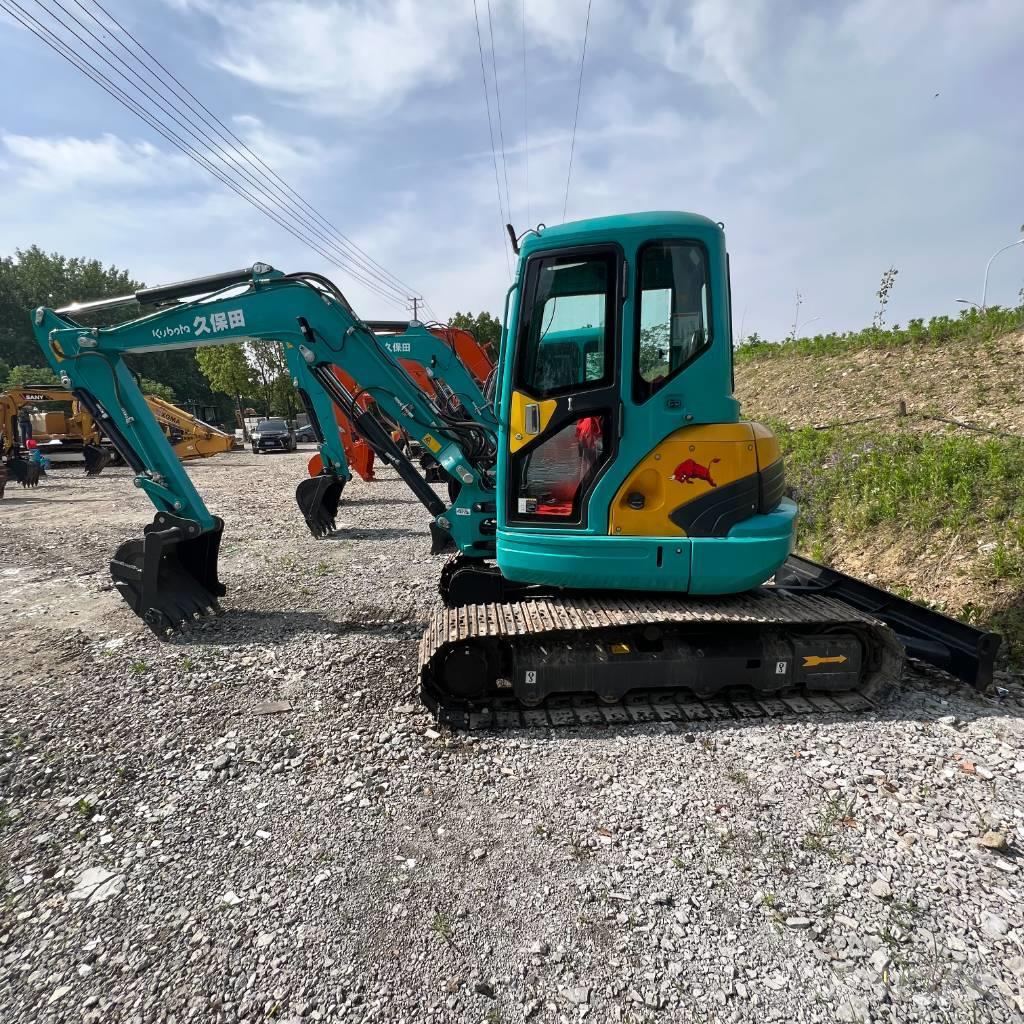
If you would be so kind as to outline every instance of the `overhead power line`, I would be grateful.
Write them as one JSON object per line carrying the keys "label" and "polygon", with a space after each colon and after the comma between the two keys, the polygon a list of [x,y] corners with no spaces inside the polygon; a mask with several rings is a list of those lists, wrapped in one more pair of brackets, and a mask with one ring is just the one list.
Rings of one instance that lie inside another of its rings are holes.
{"label": "overhead power line", "polygon": [[[128,37],[150,60],[144,61],[105,23],[80,0],[73,1],[104,34],[121,48],[117,51],[58,0],[50,0],[74,25],[38,0],[37,5],[53,19],[53,26],[44,24],[16,0],[0,0],[0,7],[179,150],[323,258],[393,305],[404,305],[413,290],[383,268],[339,232],[186,89],[141,43],[95,0],[95,5],[122,35]],[[75,38],[94,58],[52,29],[56,27]],[[203,116],[186,97],[192,98],[210,117]],[[154,63],[165,73],[162,77],[150,69]],[[119,85],[108,72],[123,80]]]}
{"label": "overhead power line", "polygon": [[522,18],[522,54],[523,76],[523,108],[525,152],[525,197],[527,216],[527,227],[532,223],[530,191],[529,162],[528,103],[527,45],[526,40],[526,0],[522,0],[521,8]]}
{"label": "overhead power line", "polygon": [[496,53],[490,0],[486,0],[490,41],[493,76],[501,153],[501,159],[505,185],[505,207],[508,221],[512,220],[511,202],[503,130],[503,123],[500,100],[500,94],[496,61]]}
{"label": "overhead power line", "polygon": [[504,212],[501,188],[498,170],[497,159],[489,97],[489,89],[487,81],[479,19],[477,0],[473,0],[473,5],[484,95],[495,180],[499,206],[499,227],[503,240],[503,249],[510,278],[512,273],[508,250],[509,241],[505,229],[505,224],[509,221]]}
{"label": "overhead power line", "polygon": [[562,222],[565,222],[573,161],[575,141],[580,105],[584,67],[588,36],[592,0],[588,0],[586,20],[580,63],[576,103],[571,140],[565,195],[563,206]]}
{"label": "overhead power line", "polygon": [[[310,205],[297,191],[252,150],[250,146],[233,131],[204,104],[142,43],[97,0],[92,0],[93,5],[103,13],[116,28],[120,32],[133,42],[138,49],[160,70],[161,76],[186,103],[190,100],[215,123],[202,116],[203,121],[226,141],[232,140],[243,153],[268,174],[275,191],[284,198],[290,197],[339,240],[343,248],[352,252],[356,260],[368,268],[375,268],[374,276],[383,282],[395,285],[408,296],[416,293],[415,289],[384,268],[331,222]],[[79,0],[75,0],[76,4],[90,15],[97,24],[102,24]]]}

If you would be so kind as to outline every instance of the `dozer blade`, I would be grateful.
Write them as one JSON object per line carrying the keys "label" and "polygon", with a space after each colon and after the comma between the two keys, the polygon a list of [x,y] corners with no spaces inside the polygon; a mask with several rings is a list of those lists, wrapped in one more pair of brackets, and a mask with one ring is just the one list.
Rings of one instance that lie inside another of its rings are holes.
{"label": "dozer blade", "polygon": [[310,531],[315,538],[323,537],[335,530],[337,511],[345,481],[333,474],[327,473],[301,481],[296,490],[296,500]]}
{"label": "dozer blade", "polygon": [[159,636],[164,636],[168,630],[178,630],[198,617],[219,612],[218,598],[226,592],[218,578],[217,565],[223,521],[217,518],[213,529],[201,533],[197,522],[159,512],[152,523],[144,529],[144,538],[126,541],[117,549],[110,566],[115,587],[134,612]]}
{"label": "dozer blade", "polygon": [[85,472],[88,477],[98,475],[110,464],[112,457],[112,452],[97,445],[87,444],[83,448],[83,454],[85,465]]}

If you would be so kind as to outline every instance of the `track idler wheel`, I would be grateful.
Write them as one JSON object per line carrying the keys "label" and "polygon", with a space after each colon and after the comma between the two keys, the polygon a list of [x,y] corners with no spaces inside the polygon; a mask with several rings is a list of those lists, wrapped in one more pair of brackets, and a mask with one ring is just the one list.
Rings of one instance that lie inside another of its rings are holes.
{"label": "track idler wheel", "polygon": [[112,455],[110,451],[99,446],[90,444],[86,444],[83,448],[83,456],[85,464],[85,475],[90,476],[98,475],[111,463]]}
{"label": "track idler wheel", "polygon": [[218,598],[224,595],[225,588],[218,578],[217,566],[223,521],[216,518],[214,529],[202,531],[196,522],[166,513],[158,513],[153,522],[145,528],[143,538],[126,541],[117,550],[110,564],[111,574],[116,589],[132,609],[161,638],[170,630],[178,631],[186,624],[200,617],[220,612]]}
{"label": "track idler wheel", "polygon": [[346,481],[332,473],[326,473],[300,482],[296,490],[296,500],[311,533],[316,538],[325,536],[336,529],[336,519],[339,502]]}

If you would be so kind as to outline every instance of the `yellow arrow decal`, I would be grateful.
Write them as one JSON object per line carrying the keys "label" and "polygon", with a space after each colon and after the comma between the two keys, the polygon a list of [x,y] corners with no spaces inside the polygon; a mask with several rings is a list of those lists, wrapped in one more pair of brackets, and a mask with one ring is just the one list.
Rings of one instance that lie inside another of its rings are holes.
{"label": "yellow arrow decal", "polygon": [[845,655],[829,656],[818,656],[812,655],[810,656],[804,656],[803,667],[817,667],[826,664],[840,664],[844,663],[848,660]]}

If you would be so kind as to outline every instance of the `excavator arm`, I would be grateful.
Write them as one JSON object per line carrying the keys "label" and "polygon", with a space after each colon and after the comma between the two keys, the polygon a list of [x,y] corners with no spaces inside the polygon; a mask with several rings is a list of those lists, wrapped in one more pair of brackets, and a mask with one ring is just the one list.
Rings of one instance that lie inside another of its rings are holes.
{"label": "excavator arm", "polygon": [[183,461],[196,458],[205,458],[230,451],[234,445],[234,436],[201,420],[169,402],[154,395],[148,395],[145,400],[157,421],[169,435],[172,445],[178,458]]}
{"label": "excavator arm", "polygon": [[[284,275],[263,263],[252,268],[143,291],[133,296],[90,304],[92,309],[134,302],[162,307],[141,318],[107,328],[87,328],[75,323],[67,310],[37,309],[33,315],[36,337],[56,372],[136,474],[134,484],[146,492],[157,511],[142,540],[130,540],[120,546],[110,566],[117,588],[133,609],[159,633],[215,606],[224,592],[216,571],[223,522],[211,514],[180,463],[123,359],[126,354],[223,344],[258,338],[281,343],[288,367],[320,443],[323,473],[300,483],[295,496],[314,536],[331,531],[348,470],[333,414],[339,408],[381,456],[391,463],[430,513],[434,550],[452,547],[481,558],[493,554],[495,430],[492,413],[478,387],[450,347],[424,331],[423,345],[436,344],[436,370],[459,400],[457,408],[425,394],[330,281],[315,274]],[[370,395],[386,416],[426,447],[459,486],[450,507],[426,483],[379,422],[356,401],[362,391]],[[332,370],[339,366],[360,383],[360,392],[351,393]]]}

